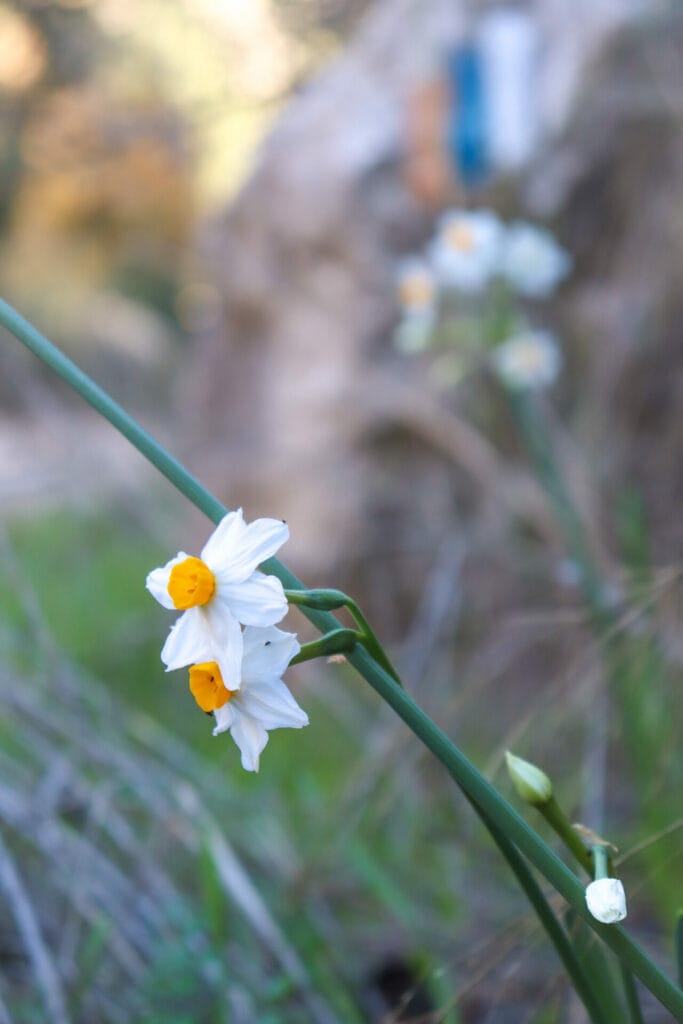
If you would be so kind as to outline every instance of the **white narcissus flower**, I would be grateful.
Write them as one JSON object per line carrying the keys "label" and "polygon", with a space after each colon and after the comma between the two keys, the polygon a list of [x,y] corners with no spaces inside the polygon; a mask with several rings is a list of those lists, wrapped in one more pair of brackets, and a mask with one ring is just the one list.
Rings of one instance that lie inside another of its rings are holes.
{"label": "white narcissus flower", "polygon": [[168,671],[195,663],[216,661],[230,689],[240,688],[243,642],[241,625],[266,627],[280,621],[287,612],[288,604],[280,581],[257,570],[257,566],[274,554],[289,537],[288,525],[278,520],[262,518],[246,525],[241,510],[225,515],[203,548],[199,559],[181,552],[164,566],[153,570],[147,577],[146,586],[156,600],[166,608],[182,610],[183,614],[172,627],[160,656]]}
{"label": "white narcissus flower", "polygon": [[268,730],[279,728],[301,728],[308,724],[308,717],[296,702],[281,677],[291,660],[301,650],[296,636],[272,626],[268,628],[245,627],[241,675],[242,684],[239,690],[225,688],[219,665],[215,661],[191,666],[190,671],[190,688],[199,706],[214,715],[216,724],[213,733],[217,735],[228,730],[241,752],[242,766],[249,771],[258,771],[260,755],[268,741]]}
{"label": "white narcissus flower", "polygon": [[606,924],[616,923],[623,920],[627,916],[626,899],[622,883],[619,879],[611,878],[602,878],[592,882],[586,887],[585,896],[588,908],[593,917],[599,921]]}
{"label": "white narcissus flower", "polygon": [[562,356],[555,337],[550,331],[530,329],[508,339],[497,347],[492,354],[493,364],[496,372],[506,385],[515,389],[543,390],[553,384],[557,378],[562,366]]}
{"label": "white narcissus flower", "polygon": [[445,213],[440,219],[436,236],[430,247],[429,253],[432,267],[439,282],[447,287],[474,293],[482,291],[497,271],[500,261],[504,227],[496,214],[488,210],[472,211],[455,210]]}
{"label": "white narcissus flower", "polygon": [[424,260],[417,257],[410,257],[400,262],[397,273],[397,295],[399,304],[404,314],[421,316],[431,314],[434,308],[436,297],[436,285],[433,274],[429,266]]}
{"label": "white narcissus flower", "polygon": [[501,250],[500,265],[500,272],[519,293],[530,298],[544,298],[551,294],[559,283],[569,274],[572,264],[570,256],[556,241],[550,232],[525,222],[515,222],[507,229]]}
{"label": "white narcissus flower", "polygon": [[417,257],[410,257],[400,262],[397,273],[397,297],[403,314],[394,334],[394,345],[399,351],[410,354],[424,350],[429,345],[431,333],[436,323],[436,283],[430,267],[424,260]]}

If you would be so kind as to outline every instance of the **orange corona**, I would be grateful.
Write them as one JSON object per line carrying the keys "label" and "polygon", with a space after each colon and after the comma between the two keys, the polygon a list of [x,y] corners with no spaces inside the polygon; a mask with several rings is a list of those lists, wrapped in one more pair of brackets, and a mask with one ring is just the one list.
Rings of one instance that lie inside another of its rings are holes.
{"label": "orange corona", "polygon": [[190,689],[199,707],[206,712],[210,712],[225,705],[234,695],[235,691],[231,691],[226,688],[218,665],[213,661],[192,666],[189,671],[189,683]]}
{"label": "orange corona", "polygon": [[215,578],[213,573],[205,563],[196,557],[189,557],[171,569],[168,585],[168,592],[176,608],[180,610],[186,610],[193,607],[203,605],[210,601],[215,591]]}

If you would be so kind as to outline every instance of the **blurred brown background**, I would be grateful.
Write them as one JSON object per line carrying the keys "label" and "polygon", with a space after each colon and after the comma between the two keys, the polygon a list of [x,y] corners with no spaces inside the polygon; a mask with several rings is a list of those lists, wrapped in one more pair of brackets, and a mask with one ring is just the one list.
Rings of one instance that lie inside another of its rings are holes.
{"label": "blurred brown background", "polygon": [[[0,292],[159,436],[228,506],[287,519],[293,537],[283,558],[311,584],[349,588],[388,642],[411,690],[494,779],[507,745],[559,775],[569,805],[616,833],[623,849],[648,840],[680,816],[680,560],[683,488],[683,348],[680,341],[683,251],[683,18],[679,4],[642,0],[502,4],[439,0],[27,0],[0,4]],[[3,693],[27,740],[23,755],[4,736],[0,749],[16,801],[0,792],[0,819],[33,850],[24,863],[51,950],[64,924],[53,887],[56,853],[72,862],[72,848],[30,846],[38,832],[20,816],[41,794],[58,830],[96,818],[96,797],[122,816],[111,842],[141,892],[166,843],[180,850],[168,885],[193,904],[191,927],[137,916],[135,887],[119,896],[130,923],[93,886],[84,930],[42,982],[9,926],[3,950],[9,1020],[393,1021],[374,984],[385,969],[403,995],[427,978],[442,1021],[581,1021],[552,965],[534,959],[528,921],[501,879],[481,879],[481,837],[422,754],[406,748],[403,730],[331,671],[304,672],[298,696],[319,714],[295,753],[277,736],[269,779],[235,781],[236,761],[187,725],[180,689],[156,717],[163,679],[157,653],[164,626],[137,592],[161,553],[200,545],[209,528],[111,431],[3,333],[0,350],[0,513],[2,529]],[[550,424],[562,465],[600,565],[628,620],[656,639],[662,670],[639,688],[643,704],[611,707],[561,535],[488,375],[474,372],[456,384],[438,382],[429,354],[409,361],[393,348],[396,261],[426,245],[440,211],[452,205],[485,206],[549,225],[574,259],[574,273],[546,309],[563,342],[567,368],[551,402]],[[445,55],[472,36],[484,15],[502,7],[527,11],[538,30],[533,151],[520,166],[468,187],[447,154]],[[634,926],[659,956],[668,956],[680,832],[675,831],[632,875]],[[292,948],[265,927],[220,839],[199,824],[198,793],[260,885]],[[57,687],[48,656],[24,690],[16,687],[18,667],[46,628],[65,657]],[[628,717],[653,723],[639,768],[648,785],[633,783]],[[255,962],[244,964],[225,919],[245,908]],[[53,684],[69,717],[59,743],[47,737]],[[193,985],[163,1005],[153,990],[185,970]],[[78,723],[85,721],[111,753],[101,765]],[[90,975],[80,969],[100,924],[108,920]],[[199,886],[194,875],[201,855],[220,867]],[[101,705],[79,675],[84,670],[103,681]],[[127,806],[145,769],[152,794]],[[123,977],[142,1001],[127,1003],[115,994]],[[195,975],[191,936],[205,957]],[[673,730],[658,746],[663,715]]]}

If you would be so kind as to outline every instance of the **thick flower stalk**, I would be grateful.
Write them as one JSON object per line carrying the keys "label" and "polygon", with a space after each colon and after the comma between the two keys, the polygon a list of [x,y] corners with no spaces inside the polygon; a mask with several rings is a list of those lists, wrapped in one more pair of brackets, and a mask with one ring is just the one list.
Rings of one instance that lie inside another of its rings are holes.
{"label": "thick flower stalk", "polygon": [[229,690],[240,688],[243,659],[243,640],[240,625],[266,627],[279,622],[286,614],[288,606],[280,580],[257,570],[257,566],[273,555],[289,537],[287,524],[275,519],[259,519],[250,524],[245,524],[241,509],[224,516],[202,550],[199,558],[181,552],[165,565],[148,573],[146,584],[151,594],[164,608],[184,611],[171,629],[160,656],[168,671],[197,663],[216,662]]}
{"label": "thick flower stalk", "polygon": [[272,626],[267,628],[248,627],[244,630],[240,690],[229,689],[225,684],[219,665],[212,661],[191,666],[189,672],[190,689],[198,705],[215,719],[214,736],[228,731],[240,750],[242,766],[247,771],[259,771],[259,758],[268,741],[268,731],[279,728],[301,728],[308,725],[308,717],[298,704],[281,678],[291,661],[301,649],[295,635]]}

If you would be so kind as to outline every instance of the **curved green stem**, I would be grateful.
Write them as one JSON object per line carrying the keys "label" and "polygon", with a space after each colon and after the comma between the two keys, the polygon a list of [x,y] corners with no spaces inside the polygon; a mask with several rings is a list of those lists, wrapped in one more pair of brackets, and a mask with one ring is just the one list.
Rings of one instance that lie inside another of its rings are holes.
{"label": "curved green stem", "polygon": [[[620,926],[601,924],[593,919],[585,905],[583,887],[576,877],[498,792],[476,769],[465,756],[363,647],[357,646],[348,656],[349,661],[444,766],[463,791],[528,859],[616,954],[632,969],[662,1004],[683,1022],[683,991],[674,984]],[[0,299],[0,322],[59,375],[112,424],[190,500],[214,522],[218,523],[228,510],[172,457],[112,399],[7,303]],[[287,590],[305,590],[303,583],[274,557],[262,565],[264,572],[276,575]],[[303,607],[304,614],[322,633],[337,629],[342,625],[328,612]]]}
{"label": "curved green stem", "polygon": [[359,628],[358,638],[370,652],[377,661],[394,679],[398,684],[402,686],[401,680],[389,659],[384,649],[358,605],[353,599],[341,591],[334,589],[314,589],[310,590],[285,590],[285,595],[290,603],[297,606],[329,611],[336,610],[346,606]]}
{"label": "curved green stem", "polygon": [[345,604],[359,627],[361,637],[366,647],[378,663],[394,680],[398,685],[402,686],[401,680],[382,646],[356,602],[349,597]]}
{"label": "curved green stem", "polygon": [[323,635],[318,639],[302,645],[299,653],[291,659],[290,665],[297,665],[321,657],[327,657],[337,654],[348,654],[353,650],[358,640],[358,634],[353,629],[339,628]]}

